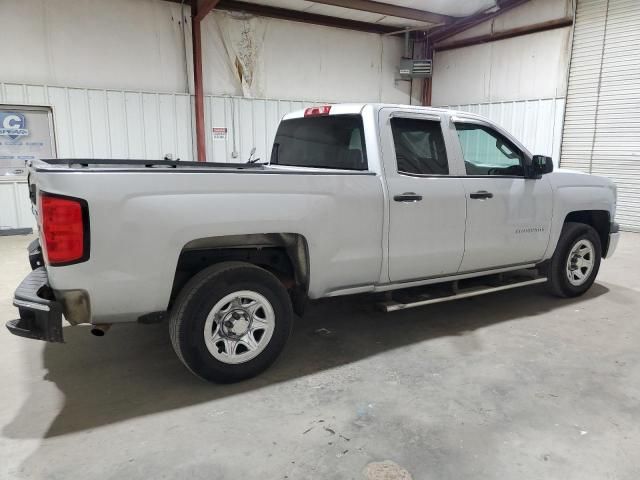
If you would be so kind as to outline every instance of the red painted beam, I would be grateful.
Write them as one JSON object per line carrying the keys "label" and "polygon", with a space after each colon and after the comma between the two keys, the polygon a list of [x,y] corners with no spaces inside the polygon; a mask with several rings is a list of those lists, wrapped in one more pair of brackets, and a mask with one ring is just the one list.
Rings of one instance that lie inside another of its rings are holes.
{"label": "red painted beam", "polygon": [[[425,78],[423,83],[422,102],[424,106],[432,106],[432,100],[433,76]],[[433,60],[433,55],[434,51],[432,43],[427,35],[425,39],[423,49],[424,47],[424,57]]]}
{"label": "red painted beam", "polygon": [[389,34],[398,31],[398,28],[390,26],[335,17],[293,10],[261,4],[257,4],[234,0],[221,0],[216,8],[219,10],[236,11],[244,12],[266,17],[304,23],[365,32],[383,34]]}
{"label": "red painted beam", "polygon": [[202,56],[201,22],[211,10],[215,7],[219,0],[197,0],[192,3],[192,42],[193,58],[194,92],[195,115],[196,127],[196,136],[197,162],[206,162],[206,149],[205,132],[204,109],[204,96],[203,79]]}
{"label": "red painted beam", "polygon": [[471,46],[530,34],[571,26],[574,23],[572,17],[561,18],[506,30],[467,38],[442,44],[436,44],[434,48],[437,51],[442,51]]}
{"label": "red painted beam", "polygon": [[201,26],[201,21],[196,21],[194,16],[192,23],[193,66],[194,86],[194,98],[195,112],[196,134],[197,162],[206,162],[205,122],[204,121],[204,101],[203,80],[202,57]]}
{"label": "red painted beam", "polygon": [[194,21],[200,22],[206,17],[208,13],[216,7],[220,0],[199,0],[194,3],[196,10],[195,16],[194,17]]}
{"label": "red painted beam", "polygon": [[406,7],[393,4],[380,2],[373,0],[314,0],[315,3],[362,11],[381,15],[413,20],[428,23],[445,24],[452,23],[456,18],[451,16],[435,13],[421,9]]}
{"label": "red painted beam", "polygon": [[499,2],[500,9],[486,13],[479,13],[462,19],[441,28],[433,32],[431,39],[433,43],[439,43],[451,37],[498,16],[529,1],[530,0],[504,0]]}

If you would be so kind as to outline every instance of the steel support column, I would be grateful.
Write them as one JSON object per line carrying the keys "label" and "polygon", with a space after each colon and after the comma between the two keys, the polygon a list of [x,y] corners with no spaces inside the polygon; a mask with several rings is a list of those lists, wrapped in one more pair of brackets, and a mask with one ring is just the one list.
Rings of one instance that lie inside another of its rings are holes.
{"label": "steel support column", "polygon": [[204,96],[203,79],[202,56],[201,22],[212,9],[214,9],[219,0],[193,1],[192,8],[192,39],[193,61],[194,91],[196,134],[197,162],[206,162],[205,120],[204,122]]}
{"label": "steel support column", "polygon": [[206,162],[205,124],[204,119],[204,103],[203,82],[202,59],[201,32],[201,22],[192,17],[192,34],[193,56],[194,94],[196,137],[197,161],[202,162]]}

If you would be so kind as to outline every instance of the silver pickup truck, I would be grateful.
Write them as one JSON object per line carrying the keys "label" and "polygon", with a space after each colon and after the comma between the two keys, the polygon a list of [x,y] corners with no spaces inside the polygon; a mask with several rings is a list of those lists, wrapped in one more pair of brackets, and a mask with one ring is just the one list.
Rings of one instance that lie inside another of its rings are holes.
{"label": "silver pickup truck", "polygon": [[[30,192],[39,224],[39,239],[28,248],[33,271],[16,290],[14,301],[21,318],[7,322],[10,331],[19,336],[63,342],[62,315],[71,324],[91,323],[95,334],[103,334],[113,324],[135,321],[150,323],[168,318],[172,342],[178,356],[193,373],[211,381],[230,382],[256,375],[274,362],[288,338],[295,313],[301,315],[308,299],[368,292],[377,294],[382,309],[389,311],[545,282],[553,294],[572,297],[584,293],[594,282],[602,258],[612,255],[619,237],[615,221],[616,187],[605,178],[561,170],[554,171],[550,157],[532,155],[521,143],[493,123],[477,115],[435,108],[374,104],[343,104],[311,108],[285,116],[278,128],[269,163],[229,164],[80,159],[35,161],[29,166]],[[421,286],[421,294],[411,299],[399,290]]]}

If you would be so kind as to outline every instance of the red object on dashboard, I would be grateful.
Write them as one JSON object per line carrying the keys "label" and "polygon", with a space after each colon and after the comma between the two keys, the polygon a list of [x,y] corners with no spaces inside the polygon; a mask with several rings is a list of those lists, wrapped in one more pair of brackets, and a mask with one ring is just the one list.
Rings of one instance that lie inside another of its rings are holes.
{"label": "red object on dashboard", "polygon": [[326,106],[310,107],[305,109],[304,114],[305,117],[312,116],[318,116],[329,115],[331,109],[331,105],[324,105]]}
{"label": "red object on dashboard", "polygon": [[82,262],[89,258],[89,240],[88,209],[86,201],[77,198],[58,195],[42,192],[40,199],[40,212],[43,238],[44,242],[43,251],[46,262],[53,266],[59,266]]}

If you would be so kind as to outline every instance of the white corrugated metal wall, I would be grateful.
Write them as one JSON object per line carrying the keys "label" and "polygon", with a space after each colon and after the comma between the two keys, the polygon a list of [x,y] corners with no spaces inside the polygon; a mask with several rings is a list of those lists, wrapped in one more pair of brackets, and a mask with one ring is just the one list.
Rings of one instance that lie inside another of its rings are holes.
{"label": "white corrugated metal wall", "polygon": [[561,165],[608,177],[615,181],[618,187],[618,204],[616,218],[625,230],[640,231],[640,3],[636,0],[580,0],[577,6],[562,146]]}
{"label": "white corrugated metal wall", "polygon": [[446,106],[449,108],[466,111],[482,115],[495,122],[513,135],[525,145],[532,153],[551,156],[554,160],[554,164],[558,165],[562,128],[562,120],[565,102],[564,98],[549,98],[544,99],[489,103],[454,105]]}
{"label": "white corrugated metal wall", "polygon": [[[192,100],[188,94],[178,94],[57,87],[52,86],[0,83],[0,104],[47,105],[53,108],[58,157],[87,158],[162,159],[167,153],[186,162],[194,159]],[[248,159],[252,147],[256,146],[256,156],[267,161],[278,124],[283,115],[291,111],[318,104],[314,102],[260,99],[218,96],[207,96],[205,103],[205,118],[207,137],[207,157],[209,161],[224,162],[243,162]],[[22,200],[27,198],[26,185],[22,182],[2,181],[0,185],[0,228],[34,227],[29,203]],[[225,138],[214,138],[212,128],[228,128]]]}
{"label": "white corrugated metal wall", "polygon": [[[216,96],[206,96],[205,109],[205,124],[207,157],[209,161],[226,162],[247,162],[251,149],[256,148],[255,157],[268,162],[277,127],[282,117],[287,113],[307,107],[322,104],[317,102],[298,101]],[[213,133],[212,128],[228,128],[226,139],[215,139]]]}
{"label": "white corrugated metal wall", "polygon": [[[166,153],[185,161],[193,161],[192,104],[189,94],[179,94],[91,89],[0,83],[0,104],[48,105],[53,108],[58,156],[73,158],[161,159]],[[278,124],[283,115],[306,106],[319,105],[319,102],[243,98],[211,95],[205,98],[205,118],[207,137],[207,161],[226,162],[246,160],[252,147],[256,146],[256,155],[266,159]],[[215,140],[212,133],[213,127],[225,127],[229,130],[226,139]]]}
{"label": "white corrugated metal wall", "polygon": [[0,180],[0,229],[30,228],[35,229],[36,223],[31,211],[30,201],[28,195],[28,190],[26,182],[20,182]]}

